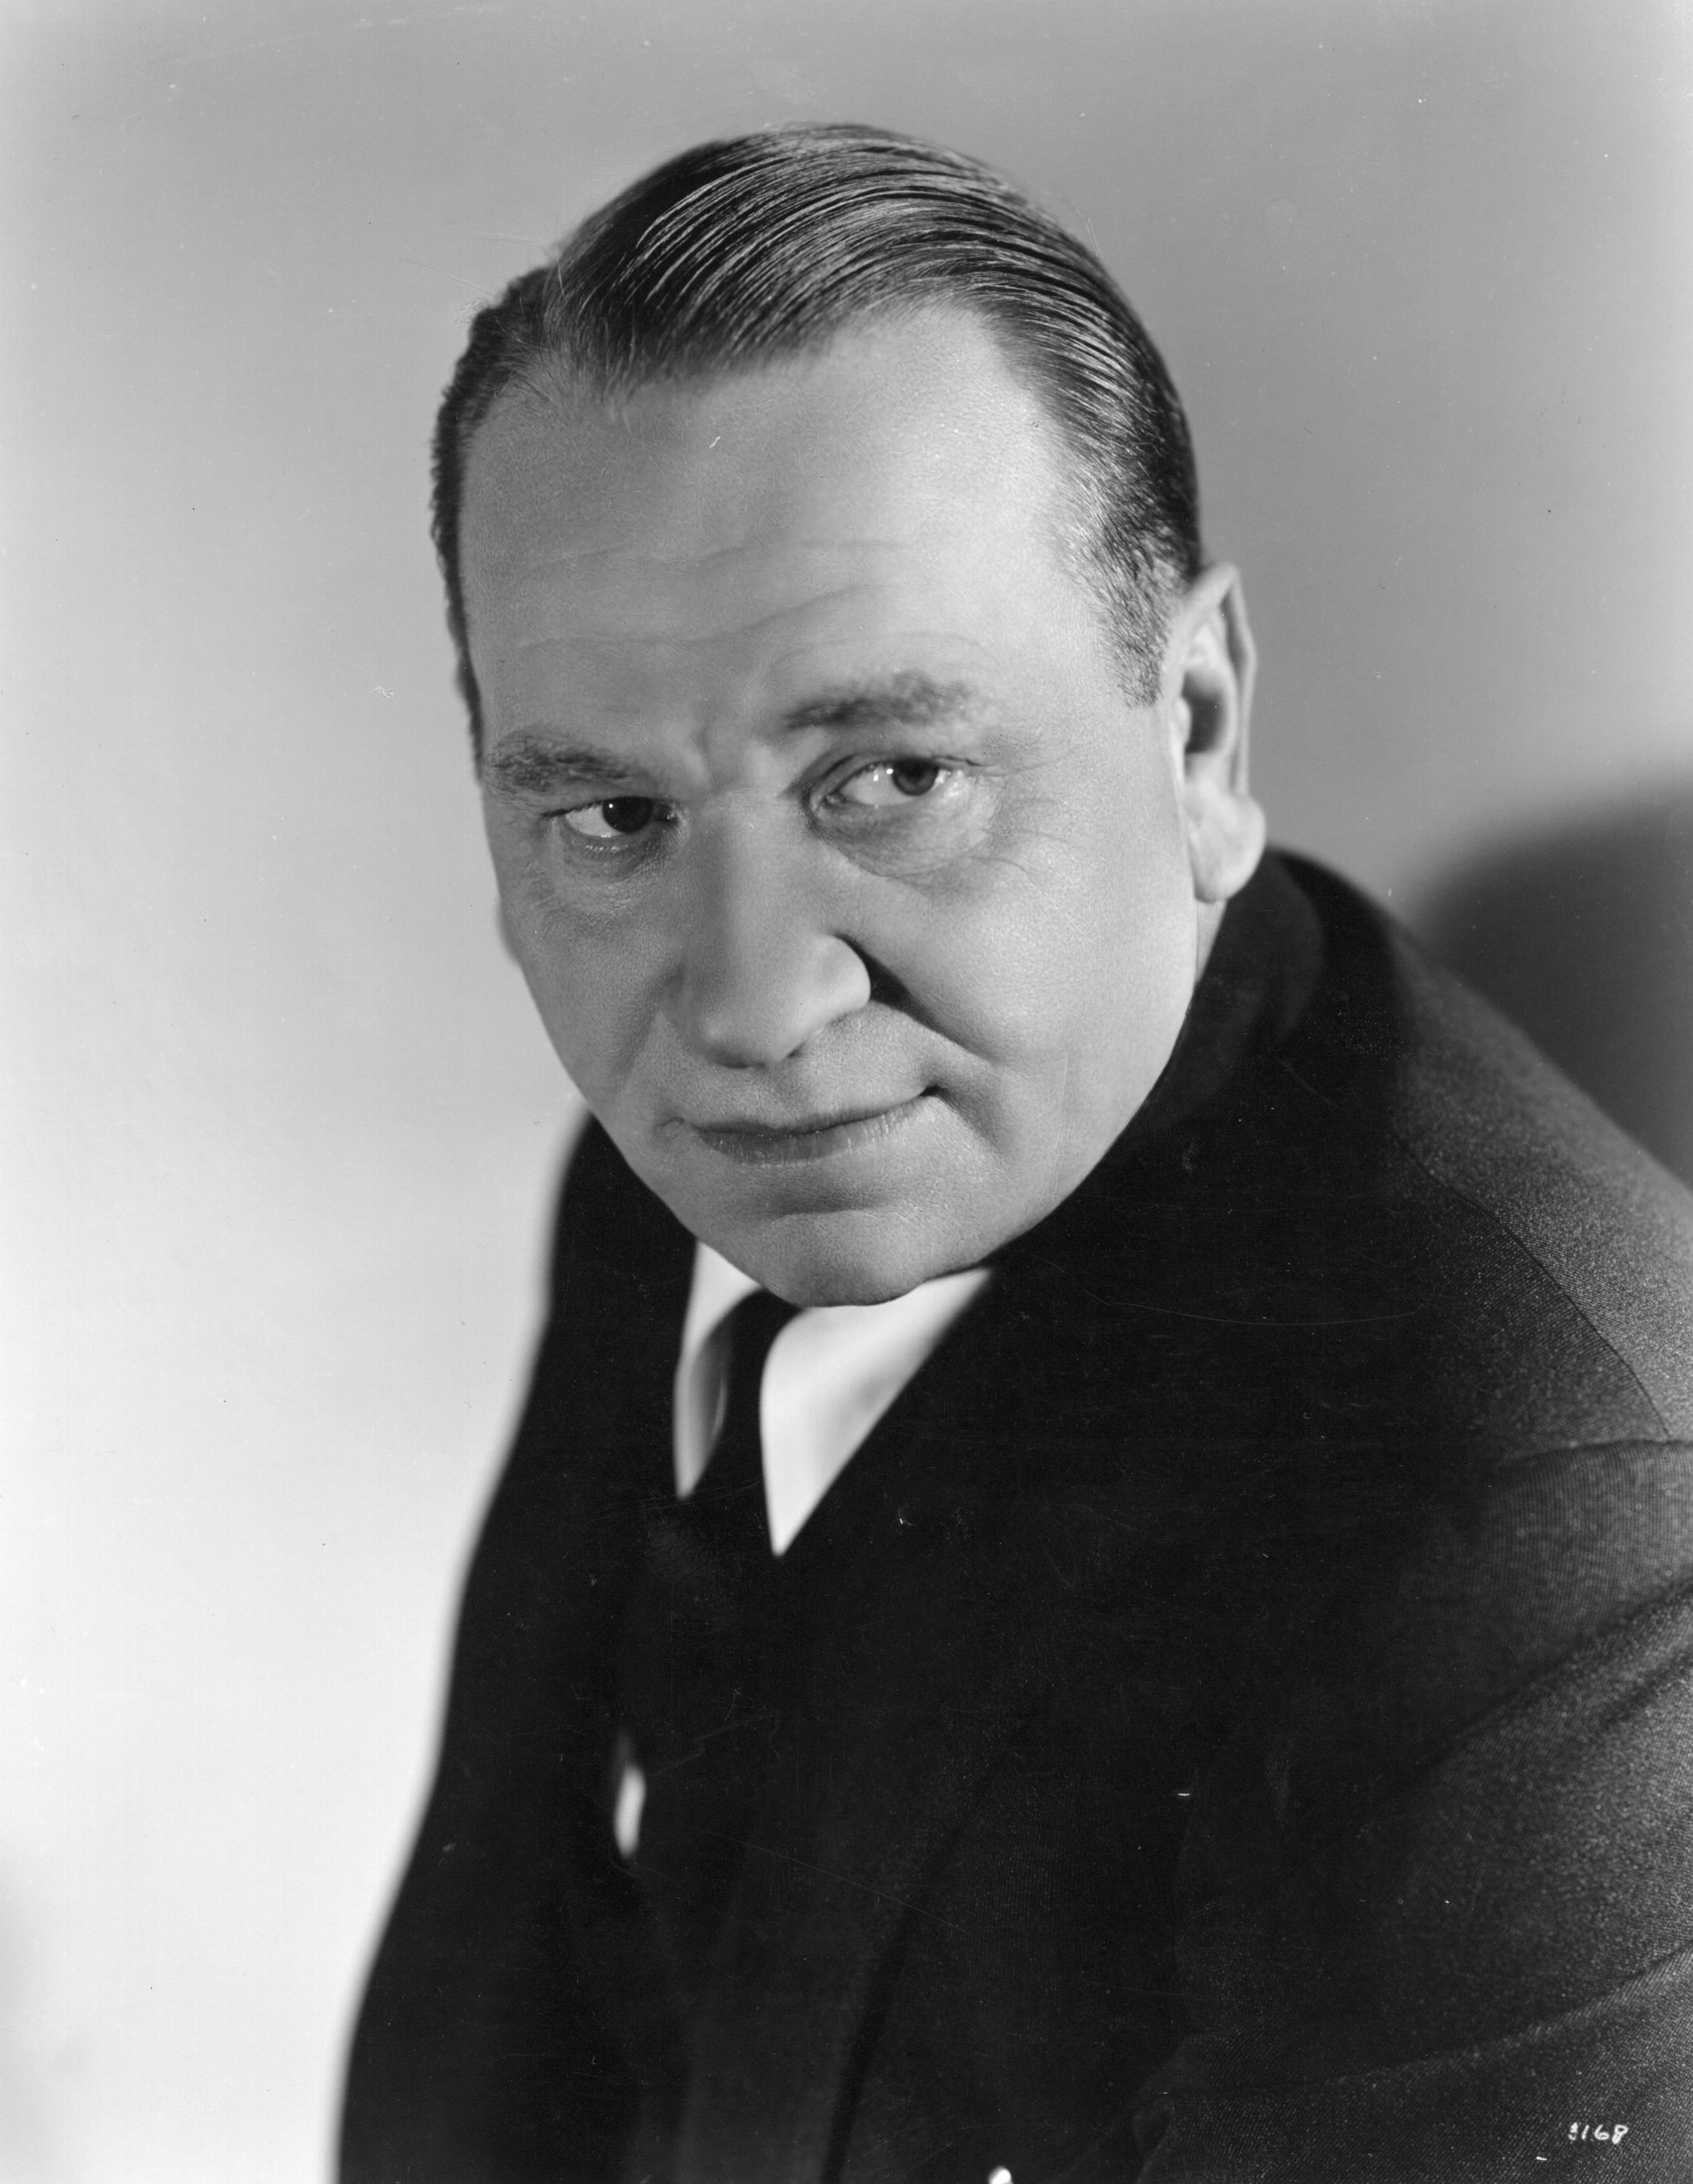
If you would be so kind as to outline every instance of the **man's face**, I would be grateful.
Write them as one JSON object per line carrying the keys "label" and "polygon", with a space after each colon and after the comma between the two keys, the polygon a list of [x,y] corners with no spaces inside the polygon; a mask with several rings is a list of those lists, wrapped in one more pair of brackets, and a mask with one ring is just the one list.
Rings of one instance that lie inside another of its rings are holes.
{"label": "man's face", "polygon": [[485,707],[485,813],[508,928],[536,1001],[566,1069],[629,1163],[690,1230],[777,1293],[799,1303],[876,1301],[980,1259],[1066,1197],[1139,1107],[1170,1055],[1191,994],[1206,918],[1192,766],[1182,660],[1201,617],[1178,614],[1160,702],[1139,707],[1125,698],[1100,609],[1059,546],[1064,506],[1052,431],[983,328],[938,313],[846,336],[819,355],[715,382],[651,388],[612,407],[571,389],[504,396],[471,449],[462,536],[471,657]]}

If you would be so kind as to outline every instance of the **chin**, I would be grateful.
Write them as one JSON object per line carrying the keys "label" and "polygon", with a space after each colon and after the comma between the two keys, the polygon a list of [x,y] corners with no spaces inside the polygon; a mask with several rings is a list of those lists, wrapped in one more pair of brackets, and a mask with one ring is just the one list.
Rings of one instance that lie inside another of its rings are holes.
{"label": "chin", "polygon": [[925,1223],[914,1214],[885,1211],[788,1217],[752,1226],[728,1238],[707,1237],[716,1249],[781,1299],[800,1306],[878,1304],[904,1295],[927,1280],[972,1266],[983,1253],[950,1230]]}

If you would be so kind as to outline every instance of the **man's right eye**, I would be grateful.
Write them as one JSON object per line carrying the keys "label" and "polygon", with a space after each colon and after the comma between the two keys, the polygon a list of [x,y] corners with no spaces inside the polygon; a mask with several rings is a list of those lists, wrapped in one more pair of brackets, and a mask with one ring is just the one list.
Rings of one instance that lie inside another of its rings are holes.
{"label": "man's right eye", "polygon": [[655,798],[622,795],[560,813],[564,823],[573,833],[590,841],[606,842],[641,833],[659,816],[660,807]]}

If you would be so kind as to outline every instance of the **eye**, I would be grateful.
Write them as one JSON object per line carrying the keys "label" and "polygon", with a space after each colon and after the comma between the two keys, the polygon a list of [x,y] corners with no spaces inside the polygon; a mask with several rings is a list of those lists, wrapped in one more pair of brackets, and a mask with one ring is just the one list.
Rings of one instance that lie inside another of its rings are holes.
{"label": "eye", "polygon": [[596,842],[607,842],[640,834],[660,816],[660,806],[654,798],[621,795],[559,814],[566,827],[582,838]]}
{"label": "eye", "polygon": [[862,769],[841,783],[835,794],[846,802],[866,806],[891,806],[926,797],[950,770],[938,760],[911,758],[880,761]]}

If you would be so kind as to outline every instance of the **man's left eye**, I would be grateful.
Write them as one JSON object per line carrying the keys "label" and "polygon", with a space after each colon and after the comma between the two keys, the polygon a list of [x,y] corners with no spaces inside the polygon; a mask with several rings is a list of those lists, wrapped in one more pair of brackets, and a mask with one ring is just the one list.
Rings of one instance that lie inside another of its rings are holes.
{"label": "man's left eye", "polygon": [[933,790],[948,770],[939,760],[903,759],[876,762],[849,777],[834,793],[843,800],[864,806],[890,806],[922,798]]}

